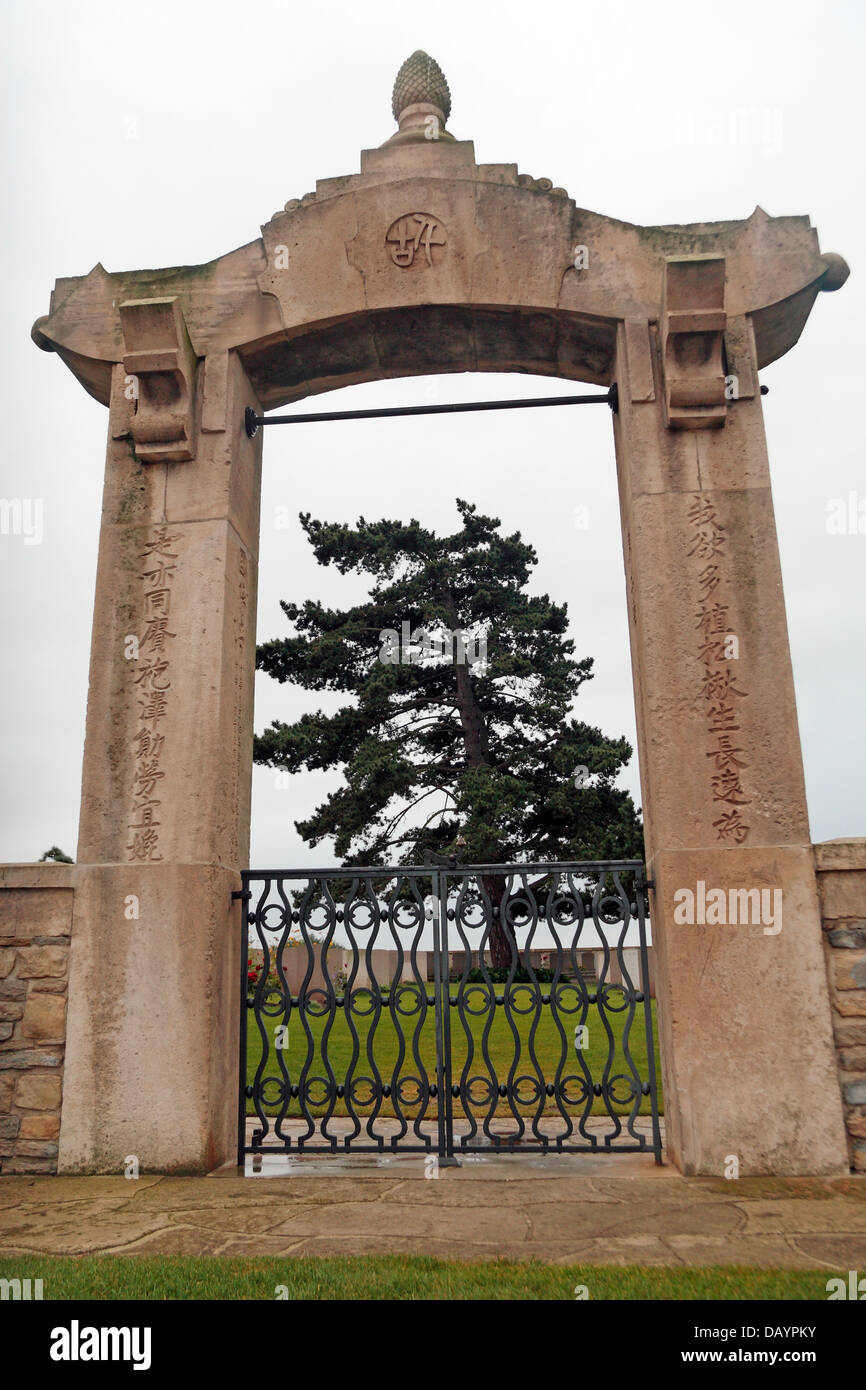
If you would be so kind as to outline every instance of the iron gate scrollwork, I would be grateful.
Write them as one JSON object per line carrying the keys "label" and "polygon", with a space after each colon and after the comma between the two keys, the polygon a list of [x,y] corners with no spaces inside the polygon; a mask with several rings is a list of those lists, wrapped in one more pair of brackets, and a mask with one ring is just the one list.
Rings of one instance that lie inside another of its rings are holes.
{"label": "iron gate scrollwork", "polygon": [[522,865],[459,865],[244,872],[245,923],[241,946],[241,1032],[238,1163],[249,1153],[420,1152],[446,1162],[474,1152],[651,1152],[662,1161],[646,928],[645,885],[641,861],[587,861]]}

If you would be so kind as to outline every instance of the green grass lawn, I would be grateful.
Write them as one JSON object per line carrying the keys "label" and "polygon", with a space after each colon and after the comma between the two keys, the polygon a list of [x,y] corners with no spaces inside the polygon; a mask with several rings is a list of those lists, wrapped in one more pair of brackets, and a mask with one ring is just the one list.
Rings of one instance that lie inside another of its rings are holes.
{"label": "green grass lawn", "polygon": [[43,1300],[81,1299],[88,1300],[275,1300],[279,1285],[288,1290],[289,1300],[574,1300],[576,1287],[585,1286],[589,1300],[739,1300],[743,1299],[826,1300],[827,1270],[792,1270],[733,1267],[548,1266],[540,1264],[499,1261],[465,1263],[422,1256],[255,1258],[108,1256],[75,1258],[31,1256],[0,1259],[0,1278],[43,1279]]}
{"label": "green grass lawn", "polygon": [[[417,1040],[414,1035],[420,1016],[401,1017],[403,1055],[400,1059],[401,1033],[394,1025],[390,1011],[384,1008],[374,1028],[369,1017],[351,1015],[357,1037],[355,1041],[344,1007],[336,1011],[327,1039],[327,1055],[339,1085],[350,1076],[356,1081],[355,1108],[362,1117],[372,1113],[372,1105],[359,1103],[372,1092],[360,1079],[372,1077],[371,1053],[382,1077],[393,1088],[404,1077],[403,1108],[407,1120],[413,1120],[419,1111],[409,1103],[419,1092],[408,1079],[419,1074],[415,1048],[431,1081],[435,1079],[435,1022],[432,1008],[427,1009]],[[515,1077],[537,1077],[529,1051],[530,1034],[534,1025],[533,1044],[545,1082],[554,1082],[564,1043],[550,1005],[540,1006],[536,1023],[535,1012],[511,1015],[519,1040]],[[462,1023],[455,1007],[450,1012],[454,1084],[460,1081],[471,1041],[473,1055],[470,1076],[490,1077],[482,1048],[486,1014],[478,1014]],[[494,1009],[487,1046],[493,1071],[499,1084],[507,1082],[515,1054],[514,1033],[503,1006]],[[594,1082],[602,1082],[609,1049],[607,1035],[597,1006],[590,1006],[583,1055]],[[287,1046],[281,1052],[292,1084],[297,1084],[310,1047],[302,1016],[294,1009],[288,1025]],[[578,1098],[582,1074],[574,1044],[574,1028],[581,1015],[558,1014],[566,1035],[567,1058],[562,1077],[572,1076],[566,1094]],[[631,1027],[628,1044],[641,1080],[648,1079],[643,1005],[637,1005]],[[306,1079],[328,1076],[321,1051],[327,1019],[306,1014],[313,1041],[313,1056]],[[621,1046],[627,1012],[605,1012],[616,1042],[610,1076],[631,1074]],[[248,1010],[247,1081],[252,1086],[262,1055],[262,1040],[253,1012]],[[279,1078],[280,1071],[273,1043],[274,1029],[282,1022],[281,1018],[265,1020],[272,1041],[265,1076]],[[531,1119],[538,1110],[531,1079],[521,1083],[518,1093],[532,1102],[520,1107],[520,1114]],[[631,1107],[627,1082],[618,1082],[613,1093],[625,1103],[614,1107],[618,1114],[629,1115]],[[278,1088],[272,1084],[264,1089],[265,1114],[279,1114]],[[490,1101],[483,1083],[477,1084],[472,1095],[483,1103],[472,1111],[477,1119],[486,1116]],[[310,1109],[315,1116],[324,1113],[325,1107],[314,1103],[324,1092],[321,1083],[312,1085]],[[660,1112],[663,1108],[658,1061],[657,1025],[653,1000],[653,1024]],[[379,1115],[394,1116],[393,1096],[383,1100]],[[507,1100],[499,1099],[497,1113],[501,1118],[512,1114]],[[543,1113],[558,1114],[555,1099],[545,1097]],[[592,1114],[606,1115],[604,1100],[594,1098]],[[299,1099],[292,1099],[288,1115],[301,1115]],[[650,1114],[649,1097],[641,1097],[640,1114]],[[338,1099],[333,1114],[347,1115],[344,1100]],[[568,1108],[576,1119],[583,1113],[583,1103]],[[431,1100],[425,1119],[436,1116],[436,1100]],[[482,996],[478,993],[468,1002],[479,1009]],[[526,1007],[529,995],[517,997],[519,1007]],[[404,994],[401,1005],[408,1010],[412,1001]],[[455,1101],[455,1119],[463,1113],[460,1103]],[[247,1101],[247,1113],[255,1114],[252,1099]],[[368,1007],[368,1000],[362,996],[361,1007]]]}

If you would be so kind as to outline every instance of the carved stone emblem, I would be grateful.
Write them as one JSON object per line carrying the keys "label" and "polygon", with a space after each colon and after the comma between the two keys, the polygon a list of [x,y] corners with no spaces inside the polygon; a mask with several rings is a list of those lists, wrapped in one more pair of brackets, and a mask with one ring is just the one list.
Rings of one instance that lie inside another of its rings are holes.
{"label": "carved stone emblem", "polygon": [[446,245],[446,231],[440,220],[431,214],[423,212],[404,214],[392,223],[384,236],[393,263],[404,269],[412,266],[419,251],[423,251],[424,261],[428,267],[433,265],[432,248]]}

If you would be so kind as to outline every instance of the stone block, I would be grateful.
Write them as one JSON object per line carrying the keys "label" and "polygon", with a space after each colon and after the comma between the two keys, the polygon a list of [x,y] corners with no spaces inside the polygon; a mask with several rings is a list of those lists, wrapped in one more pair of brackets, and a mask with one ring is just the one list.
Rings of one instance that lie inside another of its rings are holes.
{"label": "stone block", "polygon": [[19,1135],[19,1139],[56,1141],[59,1137],[60,1125],[60,1117],[46,1113],[25,1114],[21,1119]]}
{"label": "stone block", "polygon": [[15,979],[7,979],[0,982],[0,1001],[5,1000],[24,1000],[28,992],[28,987],[26,982]]}
{"label": "stone block", "polygon": [[11,1022],[0,1023],[0,1043],[4,1043],[10,1040],[12,1037],[15,1025]]}
{"label": "stone block", "polygon": [[853,1070],[866,1071],[866,1046],[840,1049],[838,1053],[840,1066],[846,1070]]}
{"label": "stone block", "polygon": [[57,1158],[48,1158],[22,1157],[17,1155],[15,1157],[3,1161],[2,1170],[5,1174],[26,1174],[31,1173],[51,1175],[55,1174],[57,1170]]}
{"label": "stone block", "polygon": [[846,950],[832,956],[833,968],[833,978],[836,988],[840,990],[866,989],[866,951],[859,951],[855,952]]}
{"label": "stone block", "polygon": [[16,1158],[57,1158],[58,1146],[56,1142],[37,1140],[26,1140],[19,1138],[16,1150]]}
{"label": "stone block", "polygon": [[[230,895],[239,885],[238,875],[205,865],[78,865],[75,932],[70,958],[69,1012],[63,1090],[63,1117],[58,1172],[122,1172],[125,1155],[135,1151],[148,1172],[208,1172],[231,1156],[236,1138],[236,1087],[239,1009],[222,1004],[236,997],[240,914]],[[123,923],[122,904],[129,893],[140,898],[140,922]]]}
{"label": "stone block", "polygon": [[835,919],[862,919],[866,914],[866,870],[843,870],[840,871],[821,872],[817,875],[822,917],[824,921]]}
{"label": "stone block", "polygon": [[847,1128],[850,1134],[859,1137],[866,1138],[866,1107],[861,1108],[854,1108],[847,1114],[846,1119]]}
{"label": "stone block", "polygon": [[0,1075],[0,1114],[6,1113],[10,1108],[15,1087],[15,1078],[13,1074],[6,1072]]}
{"label": "stone block", "polygon": [[65,976],[69,949],[60,946],[42,947],[35,946],[20,950],[17,975],[19,979],[28,979]]}
{"label": "stone block", "polygon": [[59,1109],[61,1101],[61,1080],[59,1076],[34,1073],[25,1073],[19,1079],[14,1100],[17,1108],[46,1111]]}
{"label": "stone block", "polygon": [[813,846],[817,871],[821,873],[831,870],[847,870],[866,869],[866,838],[845,838],[819,842]]}
{"label": "stone block", "polygon": [[14,966],[16,953],[13,949],[4,948],[0,950],[0,979],[5,979],[11,972]]}
{"label": "stone block", "polygon": [[866,1017],[866,990],[837,991],[834,1001],[835,1010],[845,1017]]}
{"label": "stone block", "polygon": [[31,994],[26,1003],[21,1029],[22,1038],[49,1042],[65,1041],[66,1001],[60,996],[40,992]]}
{"label": "stone block", "polygon": [[[737,1152],[743,1174],[820,1174],[847,1171],[849,1166],[817,899],[810,851],[793,848],[744,848],[728,850],[659,851],[652,857],[650,873],[656,884],[653,940],[667,992],[659,997],[660,1051],[667,1068],[665,1094],[668,1155],[686,1174],[721,1172],[725,1154]],[[721,885],[730,902],[731,891],[753,887],[783,892],[784,914],[768,933],[763,922],[716,925],[677,918],[675,895],[703,881],[708,889]],[[767,1034],[765,998],[773,998],[774,1026]],[[752,1113],[743,1110],[742,1095],[751,1095]],[[780,1087],[786,1092],[782,1109],[775,1098]]]}
{"label": "stone block", "polygon": [[16,1138],[19,1128],[21,1118],[17,1115],[9,1115],[0,1116],[0,1139],[8,1140]]}
{"label": "stone block", "polygon": [[68,935],[71,929],[73,892],[70,888],[20,888],[0,887],[0,937],[14,936],[20,940],[30,940],[37,934]]}
{"label": "stone block", "polygon": [[0,1020],[4,1021],[9,1020],[15,1021],[21,1018],[24,1012],[24,1003],[20,1002],[0,999]]}
{"label": "stone block", "polygon": [[843,1081],[842,1091],[845,1102],[850,1105],[866,1105],[866,1077]]}
{"label": "stone block", "polygon": [[824,925],[829,927],[827,938],[831,946],[837,949],[859,949],[866,948],[866,925],[850,923],[843,926]]}
{"label": "stone block", "polygon": [[48,1050],[44,1052],[38,1049],[28,1048],[0,1054],[0,1070],[24,1070],[35,1067],[42,1068],[58,1068],[63,1066],[63,1058],[59,1053]]}

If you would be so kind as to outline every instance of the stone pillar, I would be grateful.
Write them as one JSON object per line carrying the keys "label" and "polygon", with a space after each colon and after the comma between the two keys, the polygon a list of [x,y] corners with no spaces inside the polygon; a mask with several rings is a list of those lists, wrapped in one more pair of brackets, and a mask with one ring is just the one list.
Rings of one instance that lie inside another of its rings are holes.
{"label": "stone pillar", "polygon": [[[659,334],[647,324],[622,324],[615,371],[620,393],[615,432],[649,877],[654,881],[651,912],[669,1156],[685,1174],[722,1174],[734,1155],[741,1174],[831,1174],[848,1168],[832,1030],[764,429],[750,323],[727,321],[727,371],[736,352],[739,398],[726,400],[724,377],[707,370],[707,347],[725,319],[711,302],[702,313],[661,315]],[[672,320],[703,341],[671,349],[666,330]]]}
{"label": "stone pillar", "polygon": [[196,365],[175,301],[153,300],[121,305],[125,355],[114,371],[96,589],[70,969],[69,1010],[59,1161],[60,1172],[122,1172],[128,1155],[137,1157],[141,1171],[207,1172],[234,1152],[237,1106],[239,906],[230,899],[248,855],[261,440],[249,441],[242,426],[245,406],[259,406],[236,353],[223,353]]}

